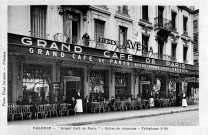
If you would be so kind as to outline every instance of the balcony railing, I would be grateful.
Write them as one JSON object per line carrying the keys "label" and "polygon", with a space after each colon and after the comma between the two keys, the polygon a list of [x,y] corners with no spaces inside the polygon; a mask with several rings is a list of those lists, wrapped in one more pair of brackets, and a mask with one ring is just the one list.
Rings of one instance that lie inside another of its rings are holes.
{"label": "balcony railing", "polygon": [[77,44],[79,40],[77,36],[72,36],[72,37],[71,39],[68,35],[60,33],[56,33],[54,36],[54,40],[59,41],[59,42],[70,43]]}
{"label": "balcony railing", "polygon": [[168,60],[171,61],[172,59],[171,55],[169,55],[161,53],[153,53],[152,56],[152,58],[160,59],[164,60]]}
{"label": "balcony railing", "polygon": [[171,31],[172,30],[171,26],[172,28],[172,24],[170,20],[160,17],[157,17],[153,20],[155,21],[154,26],[155,27],[162,28],[160,29],[165,29]]}
{"label": "balcony railing", "polygon": [[33,37],[45,39],[48,39],[49,34],[42,33],[31,31],[29,31],[31,36]]}

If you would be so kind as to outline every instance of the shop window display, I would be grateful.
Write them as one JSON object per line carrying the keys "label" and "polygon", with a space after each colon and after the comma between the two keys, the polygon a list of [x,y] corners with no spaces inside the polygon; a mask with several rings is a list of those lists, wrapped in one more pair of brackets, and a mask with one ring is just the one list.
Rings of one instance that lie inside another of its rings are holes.
{"label": "shop window display", "polygon": [[131,96],[130,89],[129,91],[127,87],[128,85],[128,76],[127,74],[117,73],[116,72],[115,79],[115,94],[116,98],[119,97],[120,97],[120,99],[131,97]]}
{"label": "shop window display", "polygon": [[38,98],[38,97],[42,97],[44,100],[48,95],[49,97],[49,92],[51,84],[51,69],[50,65],[44,65],[28,64],[24,64],[23,69],[23,100],[28,100],[30,96],[31,97],[35,100],[39,99]]}
{"label": "shop window display", "polygon": [[90,88],[89,86],[90,90],[89,88],[90,96],[91,98],[94,97],[96,101],[100,99],[102,97],[106,98],[104,99],[108,98],[108,93],[106,85],[106,78],[105,71],[92,71],[90,75]]}

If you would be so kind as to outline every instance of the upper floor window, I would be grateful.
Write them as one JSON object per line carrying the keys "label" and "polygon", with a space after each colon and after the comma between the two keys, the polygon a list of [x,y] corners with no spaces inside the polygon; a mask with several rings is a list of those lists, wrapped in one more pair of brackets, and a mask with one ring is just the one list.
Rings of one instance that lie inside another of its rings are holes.
{"label": "upper floor window", "polygon": [[126,5],[122,5],[124,6],[118,6],[118,10],[117,13],[120,14],[127,16],[129,16],[128,11],[128,6]]}
{"label": "upper floor window", "polygon": [[104,35],[105,21],[100,20],[96,19],[95,20],[95,27],[94,31],[95,35],[95,40],[96,42],[100,39],[98,38],[103,38],[104,36]]}
{"label": "upper floor window", "polygon": [[161,18],[162,20],[163,16],[164,7],[160,6],[158,6],[158,18]]}
{"label": "upper floor window", "polygon": [[193,22],[193,28],[194,30],[192,31],[197,32],[198,30],[198,22],[199,21],[195,20]]}
{"label": "upper floor window", "polygon": [[119,41],[120,45],[126,44],[125,43],[127,39],[127,28],[122,26],[120,26],[119,29]]}
{"label": "upper floor window", "polygon": [[148,52],[148,47],[149,37],[148,36],[142,35],[142,48],[143,52]]}
{"label": "upper floor window", "polygon": [[176,32],[177,31],[176,28],[176,17],[177,13],[173,12],[172,12],[171,16],[172,18],[171,22],[172,20],[172,30]]}
{"label": "upper floor window", "polygon": [[184,35],[188,35],[187,29],[187,25],[188,19],[187,17],[183,16],[183,33]]}
{"label": "upper floor window", "polygon": [[183,60],[186,61],[187,61],[187,55],[188,47],[184,46],[183,49]]}
{"label": "upper floor window", "polygon": [[[122,26],[119,26],[119,43],[121,46],[125,46],[127,39],[127,28]],[[123,51],[126,51],[125,47]]]}
{"label": "upper floor window", "polygon": [[148,6],[142,6],[142,20],[149,21],[148,14]]}
{"label": "upper floor window", "polygon": [[172,43],[172,53],[171,51],[172,55],[171,53],[172,59],[173,60],[177,59],[176,58],[176,52],[177,44]]}
{"label": "upper floor window", "polygon": [[46,24],[47,10],[47,6],[30,6],[31,22],[31,36],[41,38],[47,38],[46,29]]}
{"label": "upper floor window", "polygon": [[65,14],[63,16],[64,30],[64,42],[71,43],[77,44],[76,43],[78,42],[80,35],[80,15],[74,12],[71,12],[67,11],[63,13]]}

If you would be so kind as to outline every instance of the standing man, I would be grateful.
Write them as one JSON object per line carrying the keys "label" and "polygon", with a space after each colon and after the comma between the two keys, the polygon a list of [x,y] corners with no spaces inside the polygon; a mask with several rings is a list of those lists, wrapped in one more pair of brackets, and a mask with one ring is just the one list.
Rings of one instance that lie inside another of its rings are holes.
{"label": "standing man", "polygon": [[80,89],[78,89],[76,95],[76,112],[78,113],[82,113],[83,111],[82,100],[80,92]]}
{"label": "standing man", "polygon": [[87,32],[82,36],[83,43],[85,46],[89,46],[89,42],[90,38]]}

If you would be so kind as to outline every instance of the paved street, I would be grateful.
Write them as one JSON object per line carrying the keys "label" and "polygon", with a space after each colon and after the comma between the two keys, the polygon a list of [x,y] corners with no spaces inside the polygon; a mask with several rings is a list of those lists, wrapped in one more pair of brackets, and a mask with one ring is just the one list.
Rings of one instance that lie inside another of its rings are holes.
{"label": "paved street", "polygon": [[103,123],[99,123],[87,125],[88,126],[124,126],[128,126],[126,125],[133,126],[198,126],[199,124],[199,111],[198,110],[192,111],[176,113],[171,114],[161,115],[149,117],[139,118],[123,120],[108,122]]}

